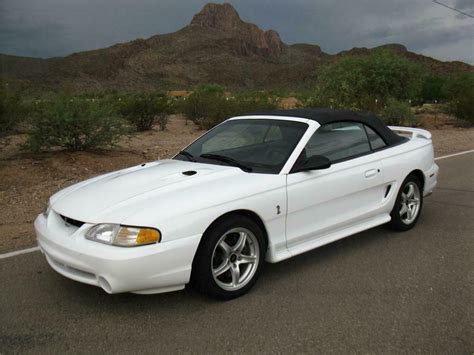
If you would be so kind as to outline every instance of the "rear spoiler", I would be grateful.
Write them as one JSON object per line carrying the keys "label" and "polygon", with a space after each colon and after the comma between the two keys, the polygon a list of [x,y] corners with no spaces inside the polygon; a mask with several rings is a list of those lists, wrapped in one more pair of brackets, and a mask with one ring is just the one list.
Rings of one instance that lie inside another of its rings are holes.
{"label": "rear spoiler", "polygon": [[432,136],[430,132],[426,130],[417,128],[404,127],[398,126],[389,126],[389,130],[390,129],[399,135],[402,136],[412,139],[415,138],[420,138],[424,139],[431,140]]}

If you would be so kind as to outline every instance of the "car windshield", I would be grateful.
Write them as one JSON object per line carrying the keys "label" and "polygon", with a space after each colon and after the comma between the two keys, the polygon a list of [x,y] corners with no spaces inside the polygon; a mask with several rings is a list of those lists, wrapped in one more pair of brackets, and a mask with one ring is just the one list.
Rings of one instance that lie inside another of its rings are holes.
{"label": "car windshield", "polygon": [[194,161],[205,163],[227,165],[239,167],[243,170],[249,172],[276,174],[280,172],[287,160],[308,127],[305,123],[293,121],[265,119],[238,119],[225,122],[217,126],[183,150],[174,159]]}

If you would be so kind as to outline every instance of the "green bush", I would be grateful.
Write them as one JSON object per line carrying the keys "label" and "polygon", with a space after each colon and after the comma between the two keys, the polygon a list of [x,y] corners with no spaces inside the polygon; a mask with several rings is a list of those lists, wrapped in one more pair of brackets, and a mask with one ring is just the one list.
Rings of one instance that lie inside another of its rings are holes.
{"label": "green bush", "polygon": [[157,121],[163,131],[166,127],[168,120],[167,116],[172,112],[172,107],[167,97],[162,94],[152,94],[150,95],[137,95],[124,98],[119,109],[120,114],[127,119],[130,123],[136,127],[137,131],[142,131],[151,130]]}
{"label": "green bush", "polygon": [[474,124],[474,73],[468,73],[459,75],[449,80],[446,86],[446,90],[449,101],[448,106],[449,111],[453,113],[457,117],[464,120],[470,124]]}
{"label": "green bush", "polygon": [[225,114],[223,111],[225,107],[224,101],[226,101],[225,93],[223,88],[217,85],[199,85],[193,92],[182,104],[182,108],[183,114],[201,128],[205,128],[210,125],[209,121],[218,120],[218,116]]}
{"label": "green bush", "polygon": [[317,75],[317,86],[312,104],[319,106],[326,106],[338,108],[359,109],[374,111],[378,111],[390,97],[400,100],[417,98],[420,94],[425,72],[423,67],[388,51],[378,51],[370,55],[362,56],[352,56],[344,57],[338,61],[323,68]]}
{"label": "green bush", "polygon": [[26,147],[33,151],[37,151],[59,147],[70,151],[87,150],[102,147],[112,146],[123,135],[127,132],[123,120],[117,117],[109,106],[99,102],[95,101],[80,99],[66,96],[62,96],[52,101],[39,103],[36,107],[34,114],[31,120]]}
{"label": "green bush", "polygon": [[416,118],[413,113],[409,104],[405,102],[402,102],[392,98],[388,99],[385,107],[381,110],[380,115],[381,117],[387,125],[402,126],[417,126],[418,124]]}
{"label": "green bush", "polygon": [[183,103],[182,110],[186,117],[191,120],[203,129],[209,129],[230,117],[247,113],[254,111],[268,110],[276,107],[276,99],[266,93],[258,92],[249,92],[236,94],[235,96],[227,96],[222,87],[215,85],[204,85],[198,87]]}
{"label": "green bush", "polygon": [[446,86],[447,80],[445,77],[433,75],[428,75],[425,79],[423,83],[421,95],[423,101],[436,101],[438,102],[443,101],[447,98],[446,91]]}
{"label": "green bush", "polygon": [[0,136],[14,131],[17,129],[19,124],[23,122],[26,116],[27,112],[27,105],[22,101],[20,97],[0,90]]}
{"label": "green bush", "polygon": [[232,113],[234,115],[239,115],[251,112],[269,110],[276,109],[278,101],[277,97],[263,92],[247,92],[245,93],[241,93],[236,95],[233,102],[234,104],[234,109]]}

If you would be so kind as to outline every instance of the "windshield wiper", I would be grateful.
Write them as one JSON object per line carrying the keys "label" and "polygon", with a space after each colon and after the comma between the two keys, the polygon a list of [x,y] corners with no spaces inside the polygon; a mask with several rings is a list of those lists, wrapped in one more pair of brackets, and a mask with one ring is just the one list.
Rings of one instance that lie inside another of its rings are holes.
{"label": "windshield wiper", "polygon": [[223,162],[238,167],[244,171],[247,172],[251,172],[252,168],[232,158],[226,156],[215,154],[206,153],[199,156],[206,159],[210,159]]}
{"label": "windshield wiper", "polygon": [[184,150],[177,152],[177,155],[181,155],[185,156],[188,160],[192,162],[196,162],[196,161],[193,155],[190,153]]}

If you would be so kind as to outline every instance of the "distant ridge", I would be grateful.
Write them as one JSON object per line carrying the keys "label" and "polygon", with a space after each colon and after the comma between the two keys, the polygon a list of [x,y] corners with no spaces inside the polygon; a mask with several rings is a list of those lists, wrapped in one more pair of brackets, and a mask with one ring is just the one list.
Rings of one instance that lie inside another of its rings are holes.
{"label": "distant ridge", "polygon": [[323,64],[345,56],[366,55],[379,48],[384,48],[408,59],[426,65],[432,72],[445,74],[474,71],[474,66],[461,62],[444,62],[408,51],[402,44],[389,44],[375,48],[355,48],[332,55],[323,52],[319,46],[308,44],[286,45],[275,30],[264,31],[254,24],[244,22],[232,5],[208,3],[193,18],[189,25],[176,32],[114,45],[107,48],[76,53],[63,57],[46,59],[23,57],[0,54],[0,77],[3,87],[14,88],[76,92],[110,89],[123,90],[186,89],[200,83],[217,83],[233,89],[247,89],[280,88],[294,89],[309,87],[313,80],[313,73]]}

